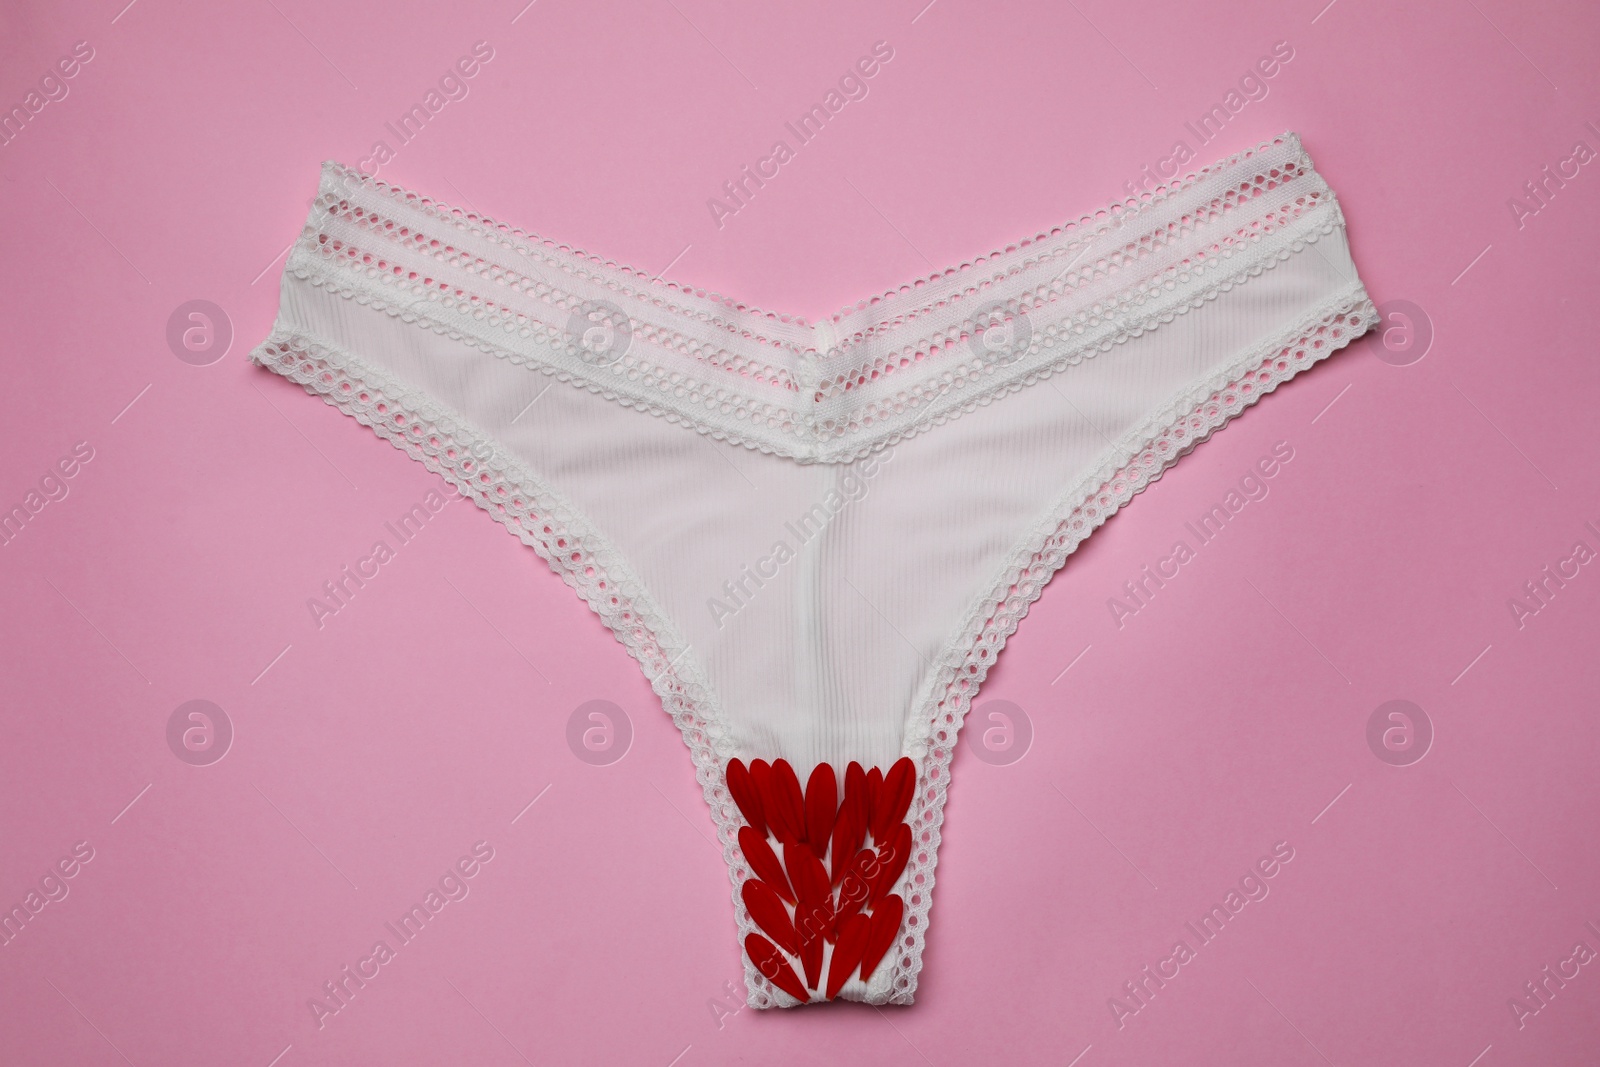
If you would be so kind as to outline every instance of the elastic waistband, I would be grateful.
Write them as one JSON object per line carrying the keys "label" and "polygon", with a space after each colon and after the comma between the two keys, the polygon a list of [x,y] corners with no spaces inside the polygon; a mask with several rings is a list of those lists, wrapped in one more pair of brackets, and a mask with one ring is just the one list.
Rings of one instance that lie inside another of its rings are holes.
{"label": "elastic waistband", "polygon": [[937,421],[1139,336],[1250,278],[1343,225],[1337,203],[1294,134],[1285,134],[1174,182],[859,304],[815,325],[668,281],[374,179],[336,163],[324,163],[318,196],[285,268],[285,278],[313,284],[489,353],[655,413],[669,412],[715,437],[804,461],[845,462]]}

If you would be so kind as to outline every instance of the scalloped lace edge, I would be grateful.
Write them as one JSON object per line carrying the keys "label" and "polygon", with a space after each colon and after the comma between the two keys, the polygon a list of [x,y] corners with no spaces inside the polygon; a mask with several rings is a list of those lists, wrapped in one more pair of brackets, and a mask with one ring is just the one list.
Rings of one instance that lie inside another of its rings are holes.
{"label": "scalloped lace edge", "polygon": [[[900,883],[908,907],[890,970],[879,969],[862,1000],[876,1004],[910,1004],[914,997],[925,939],[955,740],[973,698],[996,657],[1051,577],[1089,534],[1203,440],[1283,382],[1350,343],[1379,319],[1359,282],[1282,334],[1178,397],[1166,410],[1123,438],[1125,443],[1027,533],[986,595],[976,600],[909,713],[904,753],[919,764],[918,792],[913,804],[914,851]],[[684,738],[728,864],[739,941],[755,930],[738,891],[750,875],[736,841],[741,817],[728,791],[722,769],[733,752],[714,697],[692,664],[685,663],[687,646],[620,555],[558,492],[458,415],[417,391],[403,389],[346,350],[276,328],[250,358],[343,411],[442,477],[536,551],[603,621],[641,668]],[[798,1003],[765,980],[742,951],[749,1004],[760,1009]]]}

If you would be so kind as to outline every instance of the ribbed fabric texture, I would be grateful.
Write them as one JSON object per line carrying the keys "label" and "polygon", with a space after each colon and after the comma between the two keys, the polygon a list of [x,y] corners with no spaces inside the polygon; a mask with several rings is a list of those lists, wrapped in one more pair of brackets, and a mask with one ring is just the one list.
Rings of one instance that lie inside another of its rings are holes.
{"label": "ribbed fabric texture", "polygon": [[[319,202],[284,275],[277,331],[331,343],[433,400],[526,464],[567,498],[628,561],[681,636],[740,755],[789,759],[803,776],[817,761],[887,766],[906,751],[907,727],[938,659],[951,656],[961,623],[1022,539],[1107,457],[1136,452],[1147,419],[1314,310],[1359,290],[1336,204],[1292,136],[1227,162],[1145,202],[1098,214],[947,274],[912,292],[867,303],[817,328],[660,285],[625,270],[328,167]],[[573,313],[598,300],[626,315],[627,350],[620,358],[574,345]],[[862,426],[863,410],[932,383],[934,398]],[[764,420],[726,418],[740,397],[782,415]],[[662,367],[671,388],[639,384]]]}

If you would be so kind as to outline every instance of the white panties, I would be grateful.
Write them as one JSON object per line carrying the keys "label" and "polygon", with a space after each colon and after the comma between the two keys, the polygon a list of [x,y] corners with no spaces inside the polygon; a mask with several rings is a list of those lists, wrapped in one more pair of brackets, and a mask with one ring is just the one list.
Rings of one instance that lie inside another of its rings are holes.
{"label": "white panties", "polygon": [[328,163],[307,224],[286,263],[276,326],[251,357],[348,413],[449,480],[550,563],[635,656],[686,739],[730,869],[751,1005],[764,1008],[834,998],[910,1004],[920,969],[951,758],[961,720],[1000,649],[1054,572],[1091,531],[1196,444],[1279,384],[1350,342],[1377,319],[1350,260],[1341,210],[1294,135],[1287,134],[1193,175],[811,323],[668,282]]}

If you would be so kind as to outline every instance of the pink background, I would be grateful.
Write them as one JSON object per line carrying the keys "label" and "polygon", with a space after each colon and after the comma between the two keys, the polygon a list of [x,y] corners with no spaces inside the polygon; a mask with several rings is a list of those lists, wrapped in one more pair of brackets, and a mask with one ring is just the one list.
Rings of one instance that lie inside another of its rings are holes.
{"label": "pink background", "polygon": [[[80,840],[95,856],[0,954],[0,1064],[674,1063],[1581,1064],[1600,1054],[1600,964],[1585,966],[1520,1028],[1507,1002],[1600,928],[1598,567],[1588,566],[1520,629],[1507,601],[1600,522],[1594,333],[1600,165],[1586,165],[1520,227],[1506,202],[1600,127],[1600,12],[1580,2],[1114,4],[840,3],[765,11],[716,0],[457,5],[70,1],[0,11],[0,105],[11,108],[81,39],[94,56],[0,153],[6,388],[0,391],[0,505],[9,510],[80,440],[95,455],[0,553],[0,904],[9,910]],[[1074,556],[1009,646],[982,697],[1019,704],[1034,728],[1031,750],[1009,765],[958,755],[925,968],[913,1008],[838,1005],[786,1014],[742,1010],[729,885],[683,744],[632,662],[537,557],[469,505],[449,507],[321,631],[304,603],[439,481],[361,427],[245,360],[273,318],[282,253],[300,227],[324,157],[353,163],[479,39],[495,56],[379,177],[765,307],[814,316],[1102,205],[1183,138],[1203,164],[1292,127],[1343,201],[1357,263],[1375,299],[1420,305],[1436,335],[1422,360],[1394,367],[1365,342],[1285,387],[1181,464]],[[1296,456],[1233,524],[1120,630],[1106,603],[1279,440]],[[880,39],[895,57],[817,139],[719,230],[705,204]],[[478,840],[495,850],[470,887],[320,1030],[307,1003]],[[1279,840],[1295,857],[1225,931],[1120,1028],[1108,1003]],[[632,749],[608,767],[581,763],[565,743],[567,716],[590,699],[613,700],[632,720]],[[1367,718],[1391,698],[1418,703],[1437,733],[1425,760],[1391,767],[1367,747]],[[188,766],[165,741],[173,709],[199,697],[223,707],[236,735],[220,763]],[[168,349],[167,317],[192,298],[223,307],[236,335],[224,359],[193,367]],[[1208,145],[1185,129],[1281,40],[1295,55]]]}

